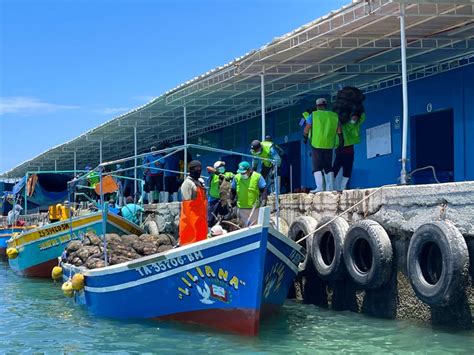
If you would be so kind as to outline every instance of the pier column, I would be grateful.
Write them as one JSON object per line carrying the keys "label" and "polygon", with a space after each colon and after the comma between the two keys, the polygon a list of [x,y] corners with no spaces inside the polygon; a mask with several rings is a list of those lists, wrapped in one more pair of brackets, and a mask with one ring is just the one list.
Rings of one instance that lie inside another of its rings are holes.
{"label": "pier column", "polygon": [[401,45],[400,43],[401,53],[402,77],[402,90],[403,112],[402,142],[401,174],[400,179],[401,184],[407,184],[406,175],[407,149],[408,118],[408,107],[407,84],[407,77],[406,54],[406,45],[405,22],[405,6],[402,2],[400,5],[400,33]]}
{"label": "pier column", "polygon": [[187,129],[187,117],[186,106],[183,106],[183,110],[184,128],[184,147],[185,145],[184,152],[184,178],[186,178],[187,172]]}

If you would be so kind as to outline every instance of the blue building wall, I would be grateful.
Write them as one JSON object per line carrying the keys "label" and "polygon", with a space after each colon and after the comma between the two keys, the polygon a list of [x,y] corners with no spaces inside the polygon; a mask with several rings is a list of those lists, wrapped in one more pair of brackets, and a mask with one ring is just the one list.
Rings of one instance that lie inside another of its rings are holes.
{"label": "blue building wall", "polygon": [[[367,119],[362,128],[360,144],[356,146],[354,170],[349,184],[350,188],[366,188],[399,182],[402,138],[402,104],[401,85],[367,94],[365,104]],[[454,115],[454,181],[474,180],[474,64],[408,83],[409,117],[427,113],[427,105],[431,104],[432,112],[452,108]],[[267,114],[266,128],[267,134],[271,134],[275,143],[282,145],[286,143],[301,142],[302,130],[298,123],[304,110],[311,107],[315,97],[311,96],[302,101],[298,105]],[[367,159],[366,129],[387,123],[391,122],[391,154]],[[301,162],[299,171],[293,171],[294,188],[301,186],[314,188],[309,145],[300,144],[300,155],[294,154],[288,157],[296,167],[296,158]],[[261,137],[261,131],[254,128],[260,126],[260,117],[241,123],[236,130],[235,145],[232,150],[248,154],[250,142]],[[211,165],[216,160],[223,157],[219,154],[203,154],[196,158],[202,159],[204,165]],[[224,128],[214,133],[218,136],[217,147],[224,148]],[[280,134],[286,130],[281,128],[281,121],[288,120],[289,124],[286,134]],[[410,130],[408,136],[408,157],[410,160]],[[396,117],[401,117],[399,126],[395,123]],[[411,169],[409,160],[407,170]]]}

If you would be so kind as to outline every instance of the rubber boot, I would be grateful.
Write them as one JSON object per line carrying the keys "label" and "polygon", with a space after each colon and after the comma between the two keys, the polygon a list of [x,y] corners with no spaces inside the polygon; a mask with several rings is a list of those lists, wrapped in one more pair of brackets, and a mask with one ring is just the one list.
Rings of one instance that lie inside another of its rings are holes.
{"label": "rubber boot", "polygon": [[315,189],[310,191],[310,193],[315,193],[323,191],[323,176],[322,171],[318,171],[313,173],[314,179],[315,179],[316,187]]}
{"label": "rubber boot", "polygon": [[165,191],[162,192],[163,197],[161,203],[168,203],[169,201],[169,192]]}
{"label": "rubber boot", "polygon": [[334,173],[332,172],[327,173],[329,174],[325,174],[326,189],[324,190],[329,191],[333,191],[334,187]]}
{"label": "rubber boot", "polygon": [[172,201],[174,202],[178,202],[178,193],[176,192],[172,194]]}
{"label": "rubber boot", "polygon": [[342,177],[341,182],[341,191],[344,190],[348,189],[347,188],[347,183],[348,185],[349,178],[346,177]]}
{"label": "rubber boot", "polygon": [[153,192],[149,192],[148,195],[148,202],[149,204],[153,204],[154,203]]}

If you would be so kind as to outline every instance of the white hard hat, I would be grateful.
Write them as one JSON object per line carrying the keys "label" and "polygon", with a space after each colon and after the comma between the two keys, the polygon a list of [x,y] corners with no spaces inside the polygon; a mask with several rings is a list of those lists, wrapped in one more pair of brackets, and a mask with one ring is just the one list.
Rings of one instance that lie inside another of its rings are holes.
{"label": "white hard hat", "polygon": [[318,98],[316,101],[316,105],[323,105],[327,104],[327,102],[325,98]]}
{"label": "white hard hat", "polygon": [[215,169],[219,168],[221,166],[225,166],[225,162],[223,161],[216,161],[213,166]]}
{"label": "white hard hat", "polygon": [[225,234],[228,232],[224,229],[223,229],[221,225],[217,224],[211,228],[211,235],[216,236]]}

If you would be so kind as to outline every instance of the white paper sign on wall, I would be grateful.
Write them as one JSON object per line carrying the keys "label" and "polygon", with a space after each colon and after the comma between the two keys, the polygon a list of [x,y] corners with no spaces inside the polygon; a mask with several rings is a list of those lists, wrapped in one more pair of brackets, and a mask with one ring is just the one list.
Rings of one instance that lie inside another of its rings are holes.
{"label": "white paper sign on wall", "polygon": [[367,160],[368,159],[384,155],[392,154],[391,139],[391,123],[387,121],[387,123],[367,129],[366,132],[367,156]]}

